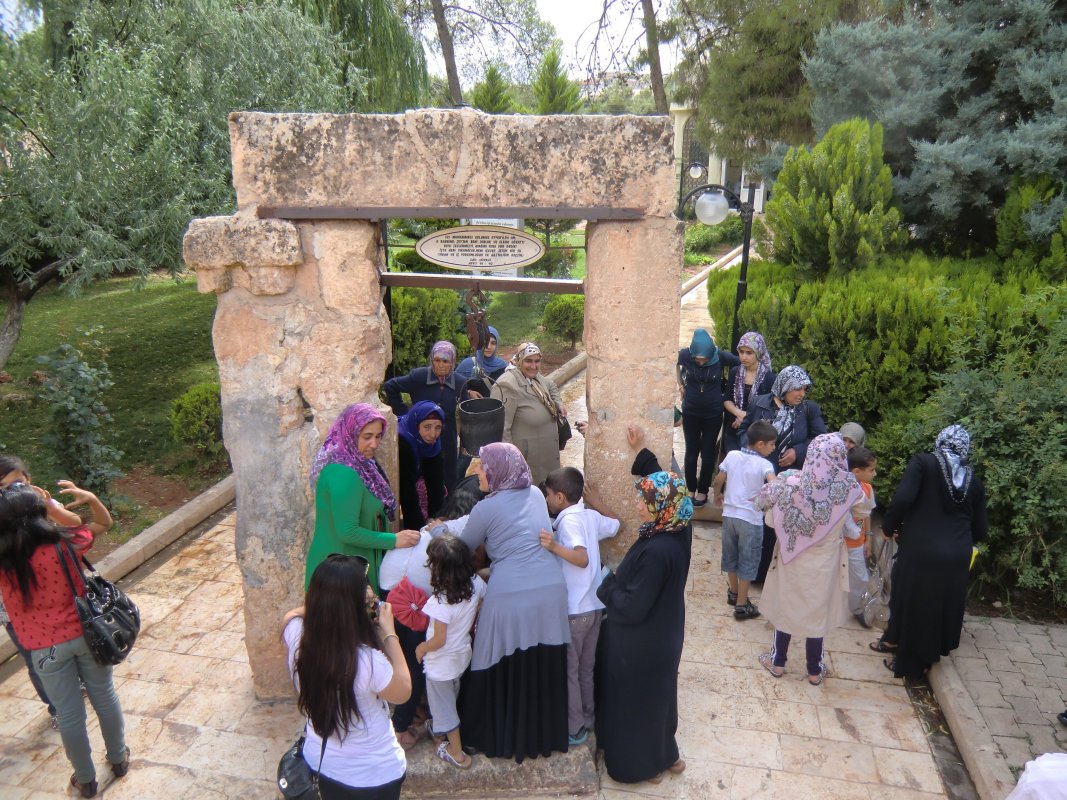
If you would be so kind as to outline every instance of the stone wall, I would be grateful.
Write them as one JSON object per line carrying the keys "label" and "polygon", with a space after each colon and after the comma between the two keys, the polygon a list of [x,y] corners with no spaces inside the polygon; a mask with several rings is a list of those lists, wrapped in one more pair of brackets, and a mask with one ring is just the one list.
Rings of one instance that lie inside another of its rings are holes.
{"label": "stone wall", "polygon": [[[371,221],[293,222],[256,218],[260,206],[632,208],[644,214],[640,221],[589,223],[585,344],[589,354],[587,389],[591,425],[585,441],[587,473],[628,524],[605,558],[616,563],[633,539],[636,523],[624,427],[635,422],[646,428],[651,449],[670,463],[682,240],[672,215],[675,189],[670,121],[654,117],[490,116],[473,111],[426,110],[397,115],[297,115],[241,113],[230,115],[234,182],[240,210],[233,216],[193,220],[185,237],[185,261],[197,274],[199,290],[220,296],[213,334],[222,387],[225,438],[237,482],[237,550],[245,584],[246,644],[260,697],[290,696],[291,689],[277,635],[282,613],[300,602],[313,511],[307,479],[310,461],[331,421],[350,402],[373,402],[392,354],[378,280],[381,255]],[[395,441],[379,450],[390,469],[395,463]]]}

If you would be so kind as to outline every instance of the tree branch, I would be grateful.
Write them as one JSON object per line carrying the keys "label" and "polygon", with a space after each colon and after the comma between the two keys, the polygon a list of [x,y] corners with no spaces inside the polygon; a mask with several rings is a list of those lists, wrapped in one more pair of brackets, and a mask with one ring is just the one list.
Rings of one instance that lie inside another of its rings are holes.
{"label": "tree branch", "polygon": [[41,138],[15,110],[5,105],[0,104],[0,108],[10,114],[15,118],[49,155],[50,157],[55,158],[55,154]]}
{"label": "tree branch", "polygon": [[18,283],[17,288],[18,294],[27,302],[44,286],[61,275],[63,266],[67,263],[67,259],[58,259],[36,271],[25,280]]}

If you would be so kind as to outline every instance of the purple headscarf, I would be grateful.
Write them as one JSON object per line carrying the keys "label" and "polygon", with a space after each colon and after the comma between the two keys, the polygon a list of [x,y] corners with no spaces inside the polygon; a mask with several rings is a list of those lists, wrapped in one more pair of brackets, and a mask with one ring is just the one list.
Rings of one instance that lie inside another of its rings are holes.
{"label": "purple headscarf", "polygon": [[430,366],[432,371],[434,357],[442,357],[446,358],[451,362],[453,372],[457,364],[457,351],[455,346],[450,342],[446,340],[442,340],[435,343],[432,347],[430,353]]}
{"label": "purple headscarf", "polygon": [[418,401],[405,414],[398,419],[398,435],[406,441],[410,446],[415,458],[416,472],[420,468],[424,458],[431,458],[440,454],[443,446],[440,437],[432,444],[427,444],[422,438],[418,429],[419,425],[431,416],[435,415],[443,423],[445,416],[440,406],[430,401]]}
{"label": "purple headscarf", "polygon": [[780,548],[783,563],[787,563],[806,549],[820,542],[856,503],[866,497],[847,465],[847,451],[843,439],[836,433],[819,435],[810,443],[802,471],[765,485],[756,497],[755,505],[762,509],[770,509]]}
{"label": "purple headscarf", "polygon": [[[772,369],[772,361],[764,337],[756,331],[750,331],[741,336],[738,342],[737,348],[744,347],[751,349],[756,353],[758,361],[756,375],[752,383],[748,399],[750,404],[758,392],[758,388]],[[746,370],[743,366],[739,366],[736,371],[733,389],[733,401],[739,408],[748,407],[744,400],[745,374]]]}
{"label": "purple headscarf", "polygon": [[334,463],[345,465],[356,471],[368,490],[383,503],[389,520],[394,518],[397,505],[395,497],[381,468],[373,457],[365,457],[358,451],[358,440],[361,432],[367,425],[376,421],[381,422],[384,434],[388,424],[387,419],[371,405],[362,403],[351,405],[343,410],[331,426],[321,447],[314,460],[310,473],[310,482],[313,489],[321,471],[326,465]]}
{"label": "purple headscarf", "polygon": [[502,490],[528,488],[532,482],[531,472],[525,459],[517,447],[509,443],[498,442],[485,445],[479,449],[479,458],[491,493]]}

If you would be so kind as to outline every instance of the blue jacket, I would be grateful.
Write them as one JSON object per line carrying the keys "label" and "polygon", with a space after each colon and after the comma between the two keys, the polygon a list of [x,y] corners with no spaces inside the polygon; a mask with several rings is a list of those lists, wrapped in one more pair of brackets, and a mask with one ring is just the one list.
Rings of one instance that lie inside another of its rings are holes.
{"label": "blue jacket", "polygon": [[[812,401],[804,400],[799,406],[793,429],[784,442],[780,437],[775,449],[767,458],[774,465],[776,474],[784,469],[777,464],[783,450],[794,448],[796,455],[796,460],[788,469],[802,469],[810,441],[819,435],[827,433],[820,406]],[[747,430],[750,425],[760,420],[772,423],[778,413],[778,408],[774,402],[773,395],[768,393],[755,398],[738,430],[742,447],[748,447]]]}

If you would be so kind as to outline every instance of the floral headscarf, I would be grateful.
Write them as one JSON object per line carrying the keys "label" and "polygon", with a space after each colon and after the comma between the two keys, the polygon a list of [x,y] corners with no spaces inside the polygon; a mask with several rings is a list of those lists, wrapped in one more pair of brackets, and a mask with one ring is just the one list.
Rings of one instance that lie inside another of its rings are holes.
{"label": "floral headscarf", "polygon": [[639,538],[650,538],[659,533],[676,531],[687,523],[692,517],[694,508],[684,480],[673,472],[659,471],[634,482],[639,494],[653,517],[653,521],[644,523],[639,527],[638,534]]}
{"label": "floral headscarf", "polygon": [[336,463],[350,467],[358,473],[366,488],[381,501],[390,520],[395,517],[397,502],[381,467],[373,457],[364,457],[358,450],[359,435],[366,426],[376,421],[382,422],[383,435],[388,425],[387,419],[371,405],[360,403],[345,408],[331,426],[314,460],[310,473],[310,483],[313,489],[320,473],[327,464]]}
{"label": "floral headscarf", "polygon": [[784,368],[777,376],[772,386],[772,395],[782,401],[783,404],[772,423],[778,433],[778,444],[783,447],[789,442],[789,438],[793,430],[796,416],[799,406],[791,406],[785,402],[785,394],[796,389],[812,386],[812,382],[805,370],[795,365],[791,365]]}
{"label": "floral headscarf", "polygon": [[962,503],[967,493],[973,472],[966,464],[970,450],[970,435],[962,426],[955,424],[943,429],[936,438],[934,454],[937,458],[949,493],[954,502]]}
{"label": "floral headscarf", "polygon": [[490,492],[512,489],[521,489],[531,487],[532,477],[528,464],[519,449],[510,443],[496,442],[480,447],[478,455],[485,473]]}
{"label": "floral headscarf", "polygon": [[446,340],[442,340],[435,343],[432,347],[430,353],[430,366],[432,371],[433,359],[436,357],[446,358],[451,364],[454,371],[457,363],[457,351],[454,345],[450,342]]}
{"label": "floral headscarf", "polygon": [[442,440],[440,436],[433,444],[427,444],[422,438],[418,429],[420,424],[430,417],[435,416],[444,423],[445,416],[441,407],[431,401],[418,401],[407,412],[398,419],[398,436],[404,439],[409,445],[415,457],[416,472],[418,472],[424,458],[431,458],[440,454],[442,447]]}
{"label": "floral headscarf", "polygon": [[772,369],[772,361],[764,337],[756,331],[749,331],[742,335],[738,342],[737,348],[746,347],[753,350],[757,356],[757,363],[756,374],[749,393],[748,403],[745,403],[744,393],[745,381],[745,367],[737,367],[733,388],[733,401],[739,408],[748,406],[755,397],[759,387]]}
{"label": "floral headscarf", "polygon": [[783,563],[788,563],[800,553],[821,541],[856,503],[865,497],[857,480],[847,467],[847,451],[842,438],[836,433],[819,435],[810,444],[802,471],[766,484],[756,497],[755,504],[762,509],[770,509],[774,527],[777,533]]}

